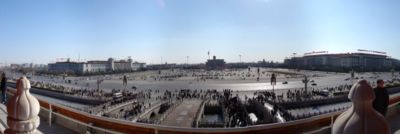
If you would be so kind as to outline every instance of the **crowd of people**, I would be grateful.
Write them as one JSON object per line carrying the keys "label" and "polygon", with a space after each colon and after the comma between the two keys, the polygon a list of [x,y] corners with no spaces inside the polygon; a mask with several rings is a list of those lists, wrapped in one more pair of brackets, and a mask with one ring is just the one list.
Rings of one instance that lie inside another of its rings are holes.
{"label": "crowd of people", "polygon": [[[141,109],[144,107],[144,100],[151,98],[151,93],[149,92],[144,92],[142,91],[134,93],[134,92],[126,90],[117,89],[113,89],[111,92],[112,96],[112,99],[103,104],[88,108],[88,110],[87,111],[92,114],[102,114],[100,115],[106,114],[109,110],[122,104],[124,104],[128,102],[131,102]],[[114,117],[120,117],[120,115],[114,115],[116,116],[111,116]],[[121,112],[129,110],[129,107],[128,109],[121,111]],[[133,107],[135,106],[130,106]],[[133,109],[135,108],[130,108]]]}
{"label": "crowd of people", "polygon": [[43,89],[50,90],[50,91],[62,93],[66,95],[71,95],[80,97],[89,98],[106,99],[112,97],[112,93],[103,91],[102,89],[85,88],[81,87],[79,88],[61,85],[59,84],[48,83],[40,82],[33,82],[33,87]]}
{"label": "crowd of people", "polygon": [[130,105],[126,106],[122,109],[121,109],[116,113],[105,113],[101,116],[107,117],[119,119],[129,120],[133,118],[134,116],[138,116],[139,114],[143,112],[144,108],[144,102],[138,103],[140,102],[135,102]]}
{"label": "crowd of people", "polygon": [[[46,83],[47,82],[34,82],[33,87],[47,89],[52,91],[74,96],[92,98],[101,98],[110,99],[106,103],[86,109],[90,113],[107,117],[127,120],[131,120],[156,106],[154,104],[161,104],[160,109],[156,114],[165,114],[165,112],[172,108],[172,103],[189,99],[212,100],[220,102],[225,111],[223,113],[226,117],[226,127],[242,127],[251,125],[253,123],[249,117],[248,105],[255,105],[255,102],[263,104],[268,103],[272,105],[272,110],[267,109],[268,114],[267,118],[274,119],[278,114],[283,117],[286,121],[301,119],[317,115],[339,111],[347,109],[349,106],[342,106],[329,109],[318,110],[307,112],[293,112],[292,109],[301,109],[307,107],[317,107],[323,105],[349,101],[347,95],[352,85],[343,85],[316,89],[312,88],[308,90],[302,89],[292,89],[277,93],[269,91],[254,91],[254,98],[250,98],[246,95],[245,99],[238,97],[239,92],[234,97],[232,89],[225,89],[221,92],[214,89],[184,89],[166,90],[152,89],[130,90],[112,89],[111,92],[106,92],[101,89],[88,88],[82,87],[77,88],[72,85],[68,86],[54,82]],[[247,71],[240,70],[201,72],[184,72],[176,71],[159,73],[149,78],[153,78],[157,81],[167,80],[175,80],[184,77],[194,77],[199,81],[233,79],[252,78],[269,77],[271,72],[267,71],[255,71],[250,69]],[[374,101],[374,106],[383,116],[388,111],[385,109],[387,92],[383,87],[378,87],[375,94],[379,94],[377,98],[385,98],[381,101]],[[7,79],[3,72],[1,80],[2,102],[5,103],[6,99],[3,86]],[[281,72],[276,74],[281,78],[297,78],[298,75],[292,74],[285,74]],[[124,75],[121,79],[123,80],[123,86],[127,87],[129,77]],[[155,123],[154,120],[144,119],[137,120],[138,122]],[[80,78],[75,80],[75,86],[77,81],[87,79],[85,78]],[[72,83],[64,78],[65,83]],[[119,77],[119,75],[114,76],[112,75],[106,77]],[[149,117],[154,117],[153,111]]]}
{"label": "crowd of people", "polygon": [[260,81],[262,77],[263,78],[269,79],[273,73],[274,73],[281,78],[288,78],[286,79],[295,78],[300,78],[304,76],[297,72],[292,70],[277,70],[261,68],[247,68],[245,69],[236,69],[214,70],[209,71],[203,70],[188,70],[176,69],[164,70],[160,70],[159,69],[157,73],[150,74],[147,76],[155,81],[169,81],[176,80],[182,78],[193,78],[198,82],[204,82],[210,80],[244,80],[248,79]]}
{"label": "crowd of people", "polygon": [[[312,88],[312,89],[308,91],[303,89],[290,89],[285,91],[287,92],[282,92],[281,95],[276,95],[276,93],[271,91],[258,91],[254,92],[254,99],[262,103],[268,103],[273,105],[272,115],[275,116],[279,113],[285,120],[291,120],[300,119],[309,115],[313,115],[312,113],[308,114],[304,113],[304,116],[300,115],[294,115],[287,110],[291,109],[295,109],[309,107],[316,107],[322,105],[344,102],[348,102],[347,94],[351,87],[350,85],[340,85],[340,86],[324,88],[316,89]],[[320,111],[323,112],[333,112],[331,111]]]}

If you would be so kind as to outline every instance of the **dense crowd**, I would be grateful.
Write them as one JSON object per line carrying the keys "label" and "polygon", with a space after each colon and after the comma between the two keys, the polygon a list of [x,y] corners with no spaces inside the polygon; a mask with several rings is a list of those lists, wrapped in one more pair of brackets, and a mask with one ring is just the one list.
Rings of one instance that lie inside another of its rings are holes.
{"label": "dense crowd", "polygon": [[111,97],[112,97],[112,93],[107,93],[100,89],[84,88],[82,87],[78,88],[67,86],[57,84],[49,83],[38,82],[34,82],[33,87],[41,89],[44,89],[49,90],[55,92],[63,93],[63,94],[76,96],[88,98],[96,98],[105,99]]}

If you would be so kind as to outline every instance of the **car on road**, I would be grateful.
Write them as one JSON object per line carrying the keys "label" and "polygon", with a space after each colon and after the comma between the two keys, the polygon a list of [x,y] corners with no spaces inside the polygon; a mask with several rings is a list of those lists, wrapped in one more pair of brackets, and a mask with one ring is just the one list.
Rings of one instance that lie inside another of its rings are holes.
{"label": "car on road", "polygon": [[313,86],[317,86],[317,84],[315,83],[310,84]]}
{"label": "car on road", "polygon": [[319,93],[322,95],[326,97],[327,96],[329,96],[330,92],[329,91],[325,89],[326,90],[323,90]]}

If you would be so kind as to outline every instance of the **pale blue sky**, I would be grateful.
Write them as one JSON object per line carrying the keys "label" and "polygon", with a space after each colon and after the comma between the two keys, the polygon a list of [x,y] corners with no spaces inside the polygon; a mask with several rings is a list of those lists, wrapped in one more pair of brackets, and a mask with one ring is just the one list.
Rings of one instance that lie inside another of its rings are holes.
{"label": "pale blue sky", "polygon": [[280,61],[294,53],[302,54],[306,52],[325,50],[331,52],[346,52],[364,49],[383,51],[396,58],[400,58],[400,0],[395,0],[0,0],[0,62],[12,62],[21,63],[25,62],[46,63],[54,61],[58,58],[70,57],[77,60],[79,53],[81,58],[88,59],[105,59],[109,57],[122,58],[132,56],[134,60],[150,63],[160,63],[162,56],[164,61],[181,63],[186,62],[186,56],[190,56],[189,62],[194,63],[205,62],[208,50],[219,58],[223,58],[230,62],[238,62],[240,53],[243,61],[257,61],[262,59]]}

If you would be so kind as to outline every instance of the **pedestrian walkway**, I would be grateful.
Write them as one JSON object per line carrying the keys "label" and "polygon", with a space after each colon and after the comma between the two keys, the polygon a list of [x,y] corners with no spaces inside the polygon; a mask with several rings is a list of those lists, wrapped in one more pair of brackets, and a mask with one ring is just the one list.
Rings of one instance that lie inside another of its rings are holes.
{"label": "pedestrian walkway", "polygon": [[132,122],[137,122],[138,119],[142,118],[142,117],[147,115],[151,113],[150,112],[154,111],[154,109],[158,108],[166,101],[160,101],[156,102],[152,102],[144,104],[146,105],[149,105],[150,103],[151,107],[145,109],[144,112],[143,112],[137,116],[135,116],[132,120]]}
{"label": "pedestrian walkway", "polygon": [[201,100],[184,100],[181,104],[172,111],[161,124],[164,125],[170,126],[185,127],[192,127],[192,124],[197,116],[196,114],[200,107],[202,102]]}

